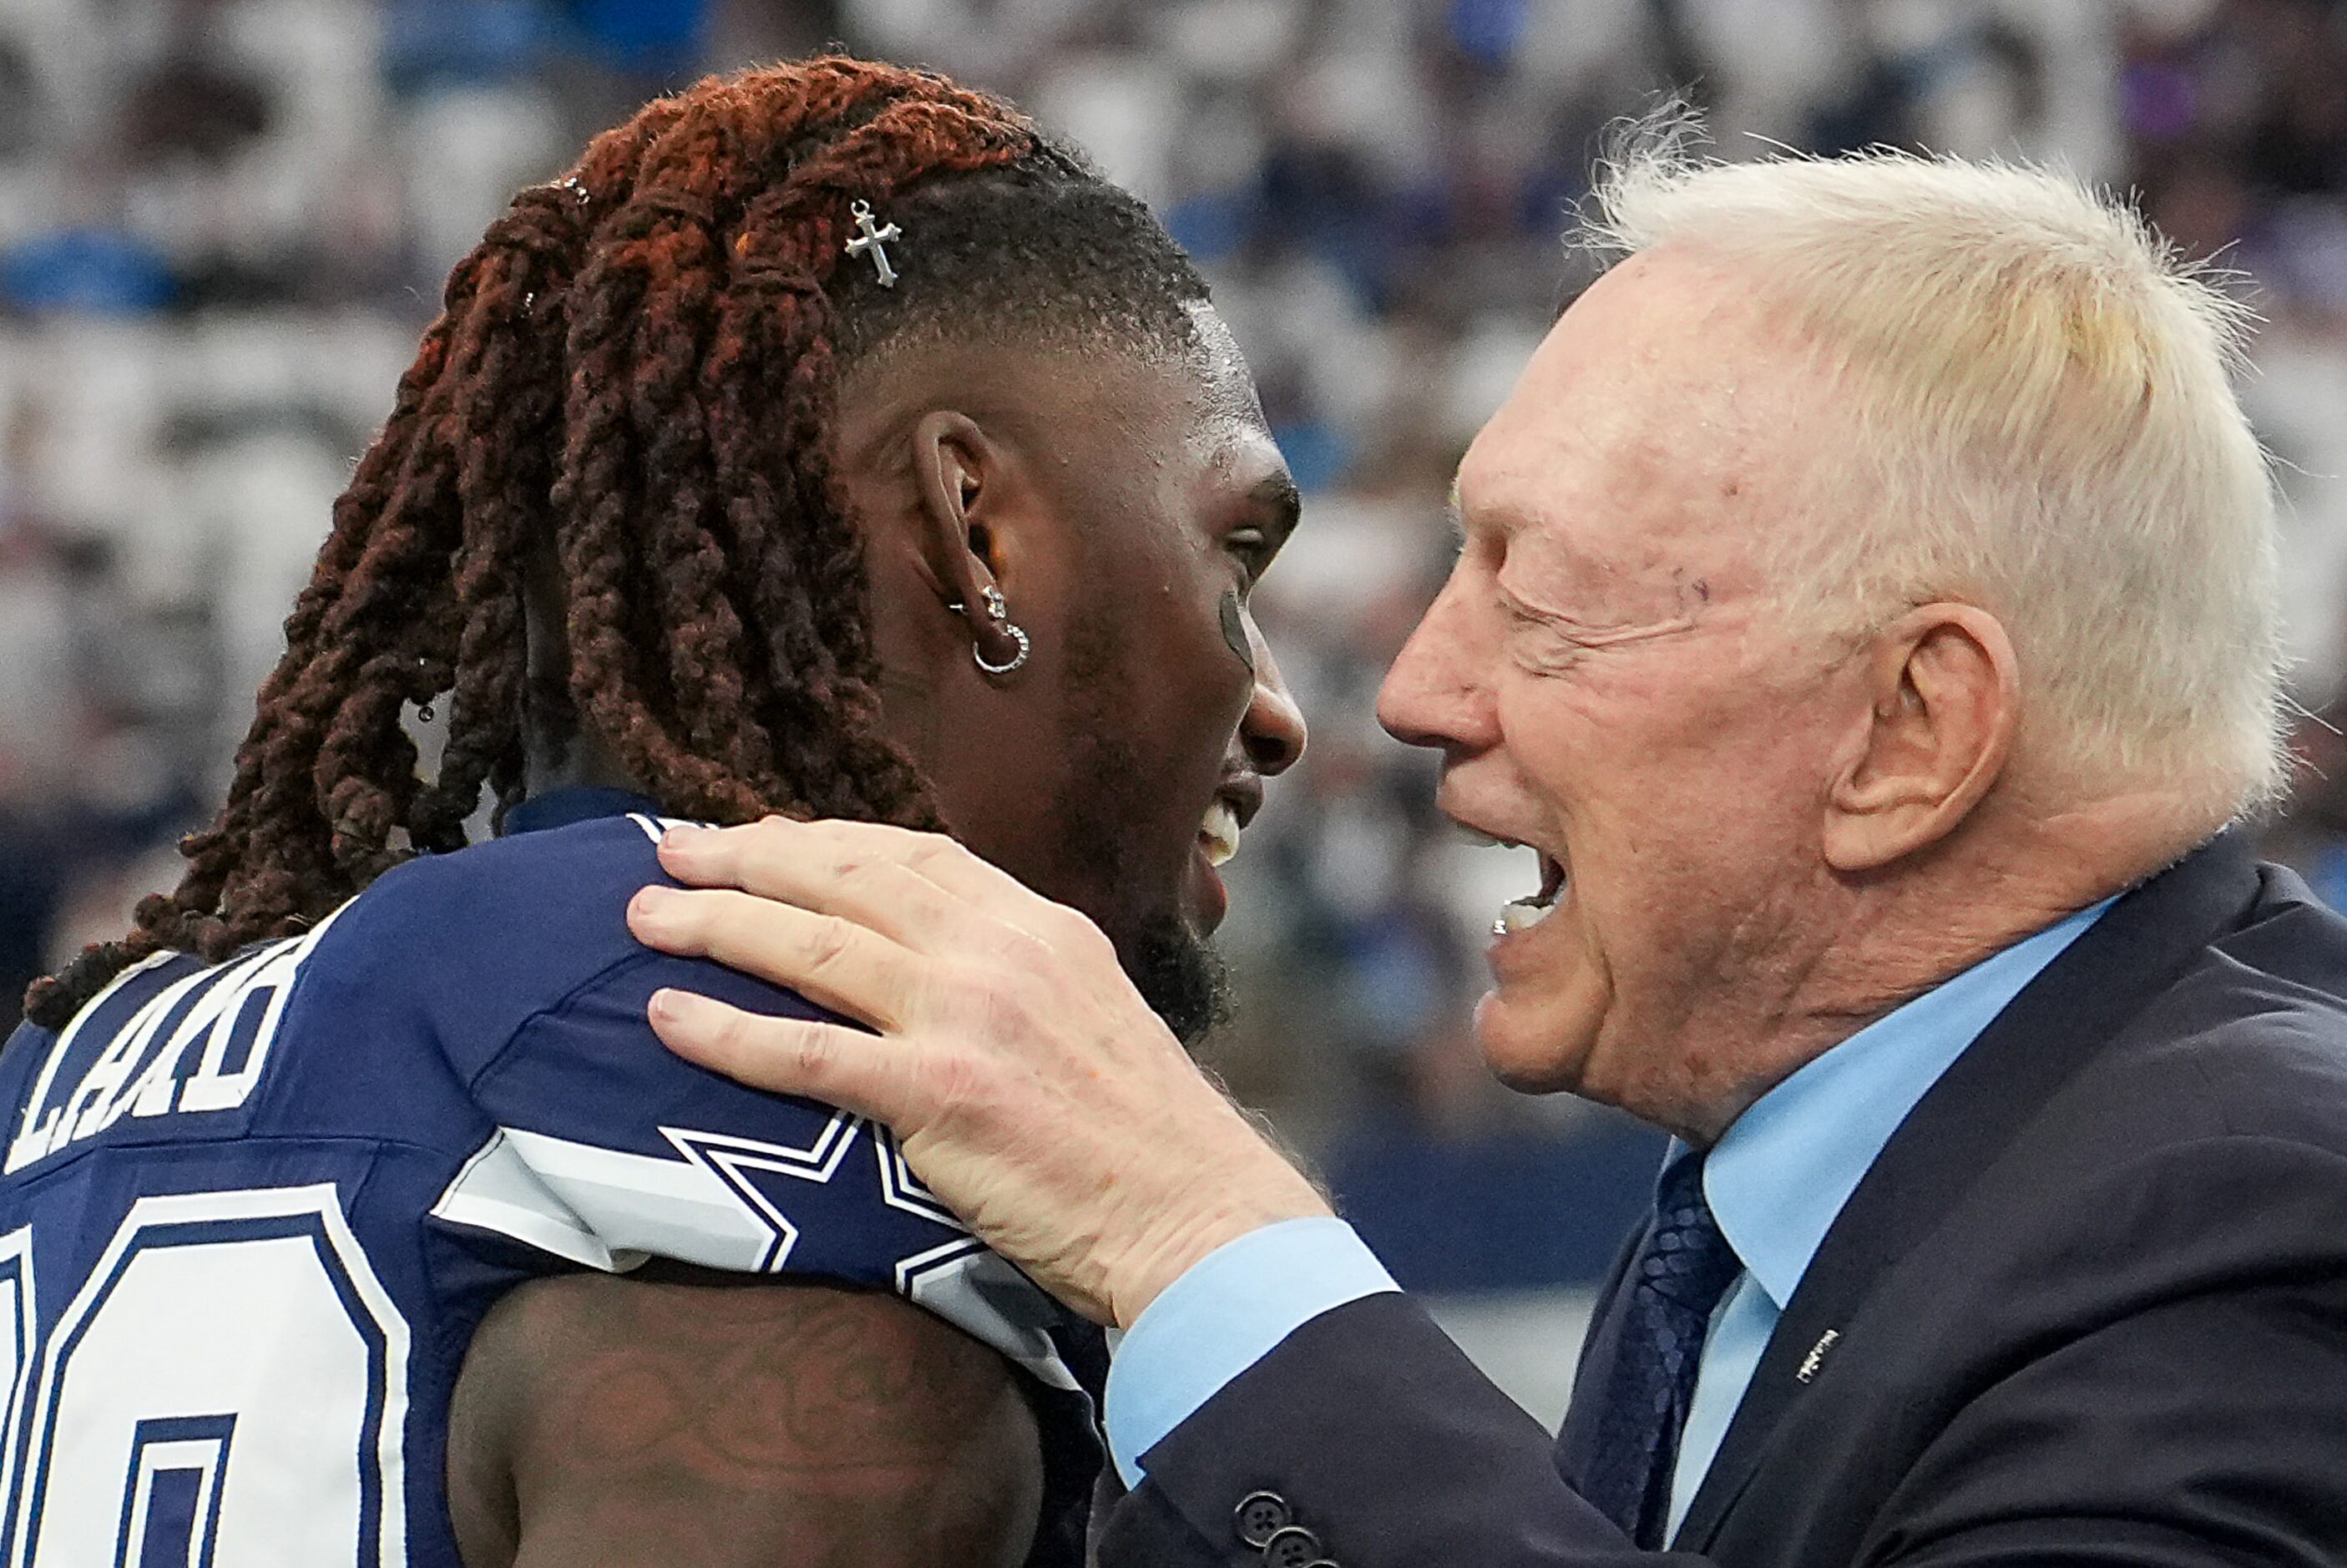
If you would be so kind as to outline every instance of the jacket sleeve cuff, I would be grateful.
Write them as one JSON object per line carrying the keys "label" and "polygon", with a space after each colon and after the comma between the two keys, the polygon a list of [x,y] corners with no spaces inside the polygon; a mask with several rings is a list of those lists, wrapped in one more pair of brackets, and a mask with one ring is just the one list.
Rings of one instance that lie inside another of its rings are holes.
{"label": "jacket sleeve cuff", "polygon": [[1148,1306],[1116,1348],[1105,1391],[1104,1422],[1112,1456],[1127,1488],[1138,1487],[1143,1473],[1139,1458],[1307,1321],[1355,1300],[1399,1288],[1351,1226],[1333,1217],[1296,1218],[1265,1226],[1225,1245],[1191,1267]]}

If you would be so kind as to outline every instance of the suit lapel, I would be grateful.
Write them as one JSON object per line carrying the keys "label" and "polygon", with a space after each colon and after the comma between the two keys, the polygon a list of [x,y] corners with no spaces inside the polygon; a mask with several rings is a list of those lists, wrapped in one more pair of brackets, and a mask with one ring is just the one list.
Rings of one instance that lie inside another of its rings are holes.
{"label": "suit lapel", "polygon": [[1923,1097],[1889,1142],[1834,1223],[1786,1308],[1673,1544],[1679,1550],[1706,1551],[1763,1457],[1775,1427],[1804,1389],[1833,1362],[1841,1331],[1883,1274],[1928,1234],[2018,1132],[2029,1114],[2096,1053],[2208,944],[2239,919],[2258,891],[2259,873],[2243,835],[2229,832],[2127,896],[2022,991]]}

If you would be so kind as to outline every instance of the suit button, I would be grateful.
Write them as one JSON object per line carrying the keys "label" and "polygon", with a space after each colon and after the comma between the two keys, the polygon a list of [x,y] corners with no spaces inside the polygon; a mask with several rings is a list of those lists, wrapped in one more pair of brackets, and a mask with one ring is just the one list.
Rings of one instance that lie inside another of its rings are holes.
{"label": "suit button", "polygon": [[1321,1553],[1321,1542],[1312,1532],[1296,1526],[1288,1526],[1275,1532],[1263,1545],[1263,1561],[1267,1568],[1307,1568]]}
{"label": "suit button", "polygon": [[1260,1490],[1246,1496],[1235,1511],[1234,1521],[1237,1535],[1248,1547],[1264,1548],[1277,1532],[1293,1522],[1293,1513],[1285,1499],[1276,1492]]}

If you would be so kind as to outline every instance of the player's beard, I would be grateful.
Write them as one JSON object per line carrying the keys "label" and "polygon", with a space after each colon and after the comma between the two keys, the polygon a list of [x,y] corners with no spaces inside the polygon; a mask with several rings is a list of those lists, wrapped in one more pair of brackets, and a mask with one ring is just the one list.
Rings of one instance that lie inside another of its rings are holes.
{"label": "player's beard", "polygon": [[1194,1050],[1216,1028],[1228,1020],[1233,1011],[1233,996],[1227,967],[1218,952],[1177,916],[1166,915],[1150,922],[1135,939],[1126,963],[1128,973],[1143,999],[1184,1046]]}
{"label": "player's beard", "polygon": [[[1092,849],[1092,879],[1100,887],[1131,886],[1125,834],[1156,799],[1150,779],[1133,747],[1117,729],[1122,713],[1112,694],[1126,688],[1113,622],[1101,613],[1071,627],[1067,654],[1067,705],[1079,763],[1054,805],[1070,842]],[[1143,918],[1136,927],[1109,931],[1127,975],[1146,1003],[1185,1047],[1193,1050],[1234,1014],[1233,993],[1226,964],[1209,941],[1170,904],[1168,907]]]}
{"label": "player's beard", "polygon": [[[1193,1050],[1234,1014],[1233,993],[1227,967],[1218,951],[1179,914],[1168,909],[1142,919],[1137,927],[1109,931],[1123,968],[1141,997],[1184,1046]],[[1095,876],[1105,887],[1127,882],[1112,792],[1105,794],[1098,785],[1123,771],[1111,754],[1123,752],[1112,743],[1096,741],[1088,745],[1097,767],[1088,770],[1087,786],[1063,799],[1059,810],[1072,842],[1098,846]]]}

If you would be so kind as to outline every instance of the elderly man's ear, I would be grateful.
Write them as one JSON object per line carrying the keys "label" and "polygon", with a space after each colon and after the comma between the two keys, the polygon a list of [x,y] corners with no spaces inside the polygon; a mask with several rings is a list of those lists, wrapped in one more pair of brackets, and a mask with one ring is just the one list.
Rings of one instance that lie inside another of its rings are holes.
{"label": "elderly man's ear", "polygon": [[1985,796],[2005,766],[2018,717],[2018,674],[2012,645],[1998,620],[1973,605],[1935,602],[1910,611],[1879,634],[1866,670],[1871,705],[1861,743],[1852,748],[1853,759],[1832,783],[1824,828],[1824,856],[1836,870],[1850,874],[1869,873],[1927,848],[1954,832]]}

